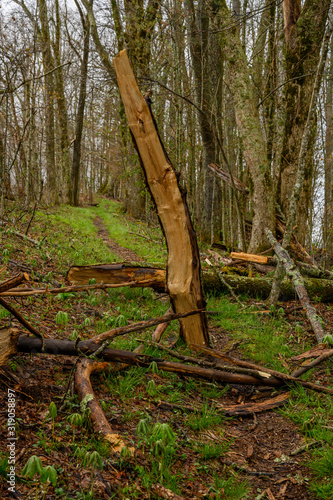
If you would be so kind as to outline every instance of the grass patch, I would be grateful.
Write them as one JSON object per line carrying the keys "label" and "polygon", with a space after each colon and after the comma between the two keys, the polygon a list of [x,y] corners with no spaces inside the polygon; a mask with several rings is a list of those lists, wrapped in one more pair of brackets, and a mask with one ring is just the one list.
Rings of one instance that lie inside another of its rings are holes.
{"label": "grass patch", "polygon": [[[147,262],[159,264],[165,267],[167,256],[167,251],[163,236],[159,224],[154,227],[149,227],[145,222],[141,221],[130,220],[123,214],[122,205],[112,200],[100,199],[98,207],[93,207],[92,212],[97,216],[101,217],[108,231],[110,237],[122,246],[134,251]],[[138,236],[140,234],[143,236]]]}

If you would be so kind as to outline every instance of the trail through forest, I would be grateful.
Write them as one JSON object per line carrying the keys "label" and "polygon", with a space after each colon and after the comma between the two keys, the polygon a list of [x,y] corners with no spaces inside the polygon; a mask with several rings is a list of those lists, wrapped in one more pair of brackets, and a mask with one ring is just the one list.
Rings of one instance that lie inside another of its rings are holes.
{"label": "trail through forest", "polygon": [[143,262],[143,259],[135,252],[118,244],[114,239],[110,238],[109,234],[106,227],[103,222],[102,218],[98,216],[93,221],[98,230],[98,237],[110,248],[112,252],[116,254],[124,260],[124,262]]}
{"label": "trail through forest", "polygon": [[[0,369],[0,475],[5,458],[7,390],[12,388],[16,392],[17,440],[17,490],[25,499],[35,498],[37,488],[46,488],[45,500],[79,498],[87,498],[92,483],[94,499],[142,499],[159,500],[166,497],[161,494],[160,484],[183,500],[241,500],[313,500],[330,496],[317,496],[313,485],[318,483],[312,467],[330,445],[332,422],[331,397],[292,387],[286,403],[279,409],[233,417],[224,415],[225,406],[261,403],[284,394],[288,389],[263,388],[196,380],[148,368],[133,366],[120,371],[93,377],[92,382],[96,398],[100,402],[113,432],[119,434],[136,450],[134,456],[117,453],[93,431],[90,423],[73,424],[72,416],[81,412],[72,377],[74,358],[70,356],[30,355],[21,353]],[[47,216],[40,212],[28,233],[37,241],[45,234],[45,223],[48,228],[47,247],[38,247],[9,233],[3,233],[3,245],[8,251],[1,257],[26,264],[30,270],[30,287],[51,287],[53,280],[67,285],[64,276],[70,265],[109,262],[115,252],[123,259],[142,260],[140,246],[135,252],[122,246],[109,236],[106,223],[109,212],[101,201],[97,218],[95,209],[63,209]],[[280,313],[261,314],[260,303],[242,296],[247,306],[243,311],[229,296],[208,297],[209,323],[212,346],[225,354],[289,372],[296,366],[293,357],[316,344],[310,326],[295,302],[283,303]],[[123,288],[106,291],[94,291],[23,298],[12,302],[22,315],[49,339],[88,339],[111,328],[163,315],[169,306],[165,296],[148,289]],[[23,480],[22,469],[32,454],[40,457],[44,466],[55,466],[58,474],[57,485],[42,485],[38,479]],[[145,344],[145,354],[165,359],[173,359],[169,354],[147,344],[151,337],[151,331],[113,340],[111,347],[132,351],[140,344]],[[154,433],[159,424],[166,424],[171,431],[168,452],[156,452]],[[175,322],[163,335],[162,346],[172,347],[176,353],[188,354],[185,345],[175,341],[179,333]],[[331,360],[309,379],[324,385],[329,383]],[[102,456],[103,468],[86,466],[84,454],[96,451]],[[23,233],[32,216],[17,213],[17,226]],[[0,325],[22,327],[1,310]],[[11,498],[4,480],[0,485],[0,498]],[[2,280],[16,273],[12,267],[2,268]],[[50,402],[56,403],[57,415],[53,421],[49,415]],[[331,318],[330,306],[321,304],[322,316]],[[132,223],[122,219],[125,233]],[[37,271],[45,277],[37,283]],[[58,321],[59,313],[67,319],[63,322]],[[200,355],[198,360],[211,359]]]}

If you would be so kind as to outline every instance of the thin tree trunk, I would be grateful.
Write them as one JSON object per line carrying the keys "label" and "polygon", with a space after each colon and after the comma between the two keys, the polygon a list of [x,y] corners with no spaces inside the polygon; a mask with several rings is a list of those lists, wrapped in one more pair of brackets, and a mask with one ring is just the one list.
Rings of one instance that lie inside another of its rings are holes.
{"label": "thin tree trunk", "polygon": [[[90,26],[88,19],[88,15],[85,20],[80,8],[81,19],[84,35],[84,40],[83,55],[81,63],[80,88],[76,120],[74,146],[73,149],[73,158],[71,172],[71,178],[70,201],[73,206],[79,206],[80,176],[81,147],[83,127],[86,96],[86,93],[88,70],[89,50]],[[76,2],[78,9],[80,5]]]}
{"label": "thin tree trunk", "polygon": [[[333,26],[332,11],[330,11],[329,24],[325,35],[322,41],[321,53],[317,69],[311,96],[306,124],[304,130],[300,147],[298,161],[297,176],[295,184],[291,194],[289,205],[288,215],[282,243],[282,249],[288,249],[291,241],[292,235],[296,220],[298,203],[300,198],[306,171],[308,147],[311,140],[314,117],[316,110],[316,106],[328,51],[330,38],[333,30]],[[279,262],[275,272],[272,289],[269,299],[270,304],[276,304],[279,297],[280,284],[283,277],[283,270],[282,263]]]}

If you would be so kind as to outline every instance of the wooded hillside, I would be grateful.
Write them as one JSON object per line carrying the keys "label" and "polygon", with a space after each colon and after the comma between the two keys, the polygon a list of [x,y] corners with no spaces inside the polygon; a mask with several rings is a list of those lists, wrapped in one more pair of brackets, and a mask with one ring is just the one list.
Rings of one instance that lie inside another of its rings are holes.
{"label": "wooded hillside", "polygon": [[330,254],[322,259],[330,264],[332,248],[332,111],[331,16],[329,0],[307,0],[301,8],[298,2],[240,2],[212,4],[206,1],[142,2],[91,0],[65,2],[11,0],[0,12],[0,183],[1,214],[6,198],[20,199],[27,205],[37,202],[78,204],[82,201],[93,201],[93,193],[99,192],[121,200],[129,214],[147,221],[155,220],[150,198],[143,188],[143,179],[129,133],[125,113],[119,95],[113,60],[119,50],[126,48],[141,90],[154,114],[162,141],[186,191],[191,215],[200,239],[256,253],[269,247],[264,228],[276,231],[276,214],[293,228],[298,241],[310,250],[314,242]]}

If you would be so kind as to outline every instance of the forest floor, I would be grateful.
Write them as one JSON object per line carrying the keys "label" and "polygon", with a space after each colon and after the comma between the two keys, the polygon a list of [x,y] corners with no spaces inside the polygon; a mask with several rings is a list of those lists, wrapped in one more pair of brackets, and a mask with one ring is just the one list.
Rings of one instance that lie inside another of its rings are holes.
{"label": "forest floor", "polygon": [[[191,379],[151,368],[131,367],[119,372],[101,374],[93,378],[93,388],[113,431],[123,436],[128,446],[136,449],[133,457],[126,449],[119,455],[93,431],[88,419],[81,423],[72,416],[80,412],[80,401],[75,391],[72,375],[75,357],[19,354],[0,369],[0,498],[44,499],[154,499],[167,498],[231,500],[245,499],[294,500],[333,499],[333,406],[331,396],[295,387],[289,389],[289,397],[282,408],[240,417],[227,417],[221,409],[222,405],[265,401],[288,390],[224,384]],[[28,272],[34,287],[54,287],[65,283],[69,266],[127,261],[146,262],[165,265],[166,252],[159,229],[130,219],[123,214],[120,203],[110,200],[101,200],[98,206],[76,208],[62,207],[57,210],[38,210],[31,221],[32,210],[26,211],[8,201],[7,215],[10,222],[0,235],[0,277],[2,281],[22,271]],[[207,297],[207,310],[215,312],[209,318],[211,346],[230,355],[289,373],[297,367],[293,357],[315,346],[316,342],[308,321],[296,302],[281,303],[277,310],[263,313],[262,303],[244,296],[239,298],[247,307],[242,308],[227,295]],[[87,339],[113,327],[163,315],[169,307],[168,297],[148,289],[121,288],[115,289],[12,299],[6,299],[48,339]],[[8,435],[7,424],[8,390],[16,392],[16,489],[13,494],[8,490]],[[36,472],[32,479],[23,475],[24,464],[34,455],[41,459],[43,467],[52,466],[58,471],[55,485]],[[332,361],[327,361],[314,370],[310,371],[301,378],[333,388]],[[113,340],[112,347],[133,351],[142,341],[151,339],[151,330]],[[161,343],[187,355],[191,352],[178,337],[179,329],[175,321],[168,328]],[[325,323],[326,332],[331,333],[333,326],[333,307],[329,304],[315,304]],[[0,308],[0,327],[16,326],[26,334],[19,323]],[[146,344],[145,353],[166,359],[173,359],[170,355]],[[11,229],[24,233],[29,226],[29,236],[42,243],[36,245],[16,236]],[[101,458],[88,466],[87,459],[96,450]],[[161,423],[168,424],[167,436],[159,435]],[[64,322],[55,321],[59,312],[68,313]],[[175,495],[167,497],[158,485],[162,485]],[[49,405],[53,402],[57,407],[56,417]]]}

